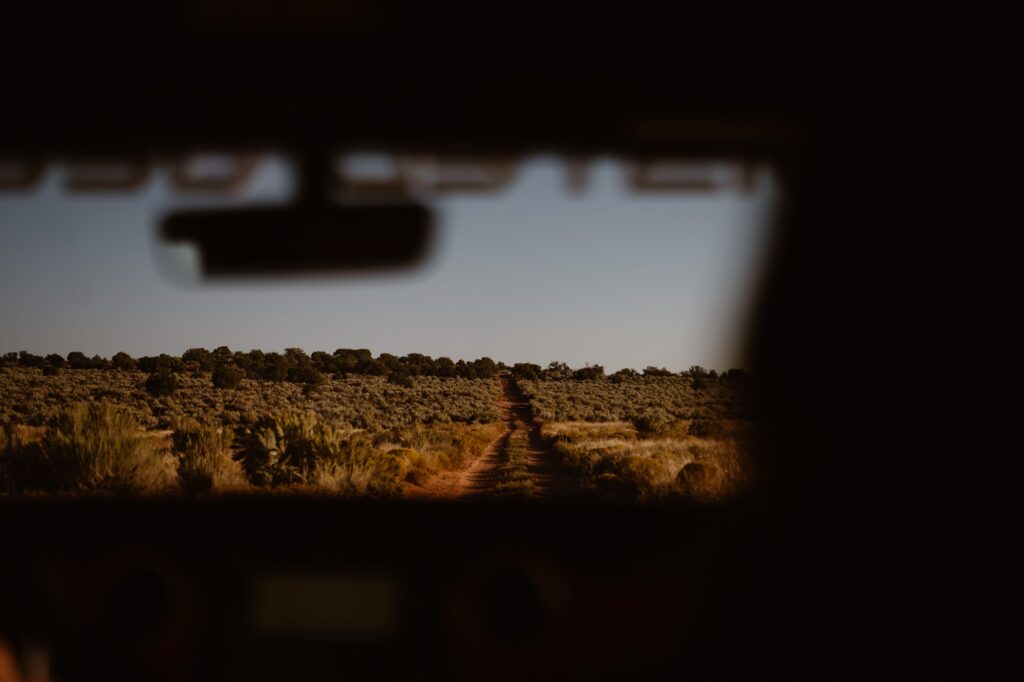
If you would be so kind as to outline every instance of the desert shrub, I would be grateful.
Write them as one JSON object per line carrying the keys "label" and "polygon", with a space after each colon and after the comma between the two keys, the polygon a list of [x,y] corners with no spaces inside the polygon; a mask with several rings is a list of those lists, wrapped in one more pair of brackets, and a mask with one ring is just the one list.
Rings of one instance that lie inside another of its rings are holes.
{"label": "desert shrub", "polygon": [[407,371],[401,370],[397,370],[389,373],[387,377],[388,383],[407,388],[412,388],[414,384],[412,377]]}
{"label": "desert shrub", "polygon": [[46,488],[46,473],[38,441],[27,437],[24,429],[9,423],[5,423],[0,426],[0,492],[11,494],[28,490],[40,490]]}
{"label": "desert shrub", "polygon": [[708,464],[699,462],[689,462],[678,472],[676,482],[682,495],[701,497],[705,497],[712,493],[714,482],[717,477],[717,470]]}
{"label": "desert shrub", "polygon": [[398,453],[377,451],[372,448],[365,434],[355,433],[340,441],[329,441],[329,445],[320,450],[312,472],[312,483],[322,490],[338,494],[349,495],[392,496],[399,494],[408,473],[409,462]]}
{"label": "desert shrub", "polygon": [[671,427],[672,419],[666,413],[658,411],[648,411],[633,418],[632,422],[639,433],[645,436],[653,435],[664,432]]}
{"label": "desert shrub", "polygon": [[177,423],[172,438],[174,452],[178,458],[179,485],[183,493],[190,496],[200,495],[245,487],[245,480],[241,465],[232,459],[230,450],[234,437],[229,429],[191,419],[186,419]]}
{"label": "desert shrub", "polygon": [[401,459],[405,462],[405,480],[420,485],[426,482],[437,470],[437,464],[436,459],[426,453],[410,448],[399,447],[387,450],[388,454]]}
{"label": "desert shrub", "polygon": [[241,372],[233,366],[228,364],[220,364],[213,369],[212,376],[212,384],[214,388],[221,389],[233,389],[238,387],[241,383],[243,377]]}
{"label": "desert shrub", "polygon": [[724,440],[710,440],[693,442],[688,447],[692,460],[677,473],[676,484],[678,493],[706,502],[722,499],[738,494],[750,486],[752,474],[752,465],[739,440],[728,439]]}
{"label": "desert shrub", "polygon": [[160,455],[155,441],[143,433],[138,422],[128,412],[106,403],[80,403],[62,410],[47,428],[41,444],[41,450],[48,480],[55,490],[77,492],[102,492],[121,493],[151,490],[167,483],[168,471]]}
{"label": "desert shrub", "polygon": [[626,486],[626,491],[630,497],[637,499],[651,499],[657,497],[666,484],[672,480],[665,475],[666,466],[663,458],[636,456],[622,458],[615,468]]}
{"label": "desert shrub", "polygon": [[174,375],[167,369],[159,369],[148,377],[145,383],[145,389],[149,394],[159,397],[171,395],[178,388],[178,382]]}
{"label": "desert shrub", "polygon": [[60,368],[51,364],[49,364],[42,367],[42,374],[45,376],[57,376],[60,372]]}
{"label": "desert shrub", "polygon": [[311,399],[318,395],[323,384],[318,383],[314,384],[307,383],[301,385],[301,392],[304,398]]}
{"label": "desert shrub", "polygon": [[726,434],[724,426],[719,420],[713,419],[694,419],[689,423],[688,430],[688,434],[695,437],[704,438],[719,438]]}

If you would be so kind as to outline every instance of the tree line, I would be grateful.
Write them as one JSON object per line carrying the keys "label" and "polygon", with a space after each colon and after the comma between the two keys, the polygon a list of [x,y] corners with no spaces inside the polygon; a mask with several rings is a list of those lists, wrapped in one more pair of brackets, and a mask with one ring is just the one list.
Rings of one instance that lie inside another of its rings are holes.
{"label": "tree line", "polygon": [[565,363],[556,361],[543,368],[539,365],[530,363],[517,363],[508,368],[515,377],[530,380],[592,380],[609,379],[615,381],[648,377],[688,376],[696,381],[709,380],[713,381],[720,378],[731,379],[738,379],[745,376],[745,371],[741,369],[731,369],[720,374],[714,369],[708,370],[700,366],[695,365],[684,371],[676,373],[662,367],[648,366],[639,372],[628,367],[606,375],[603,365],[587,365],[581,368],[574,369]]}
{"label": "tree line", "polygon": [[[412,353],[402,356],[382,352],[375,358],[369,349],[337,349],[331,354],[319,350],[310,354],[298,348],[288,348],[283,353],[258,351],[231,351],[226,345],[210,350],[192,347],[179,356],[164,354],[135,358],[124,352],[118,352],[108,359],[97,355],[91,357],[76,351],[63,356],[56,354],[41,356],[24,351],[7,353],[0,357],[0,366],[37,367],[50,375],[63,369],[140,370],[149,374],[165,377],[186,372],[213,372],[213,384],[220,389],[238,386],[243,377],[316,386],[323,382],[326,375],[344,376],[350,374],[382,376],[399,385],[412,386],[412,377],[427,376],[449,378],[488,379],[495,377],[498,372],[507,371],[521,380],[624,380],[642,377],[689,376],[695,381],[714,381],[719,379],[719,373],[696,365],[678,374],[663,368],[649,366],[640,371],[626,368],[607,375],[602,365],[588,365],[575,369],[563,362],[552,362],[546,367],[530,363],[517,363],[510,365],[485,357],[469,361]],[[744,370],[731,368],[720,376],[726,379],[743,378]]]}

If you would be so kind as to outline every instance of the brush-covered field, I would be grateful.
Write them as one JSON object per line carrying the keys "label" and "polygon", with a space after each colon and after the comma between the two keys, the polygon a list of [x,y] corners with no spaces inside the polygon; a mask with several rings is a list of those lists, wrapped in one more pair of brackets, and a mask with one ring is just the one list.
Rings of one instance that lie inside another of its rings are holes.
{"label": "brush-covered field", "polygon": [[[317,368],[304,355],[279,371],[273,360],[254,366],[227,355],[212,370],[168,356],[150,359],[148,371],[97,359],[93,368],[0,365],[0,495],[137,494],[185,496],[281,493],[390,497],[431,489],[431,481],[454,481],[490,447],[497,465],[492,496],[522,498],[552,493],[551,475],[558,479],[557,493],[630,503],[685,498],[711,502],[741,493],[752,481],[750,454],[755,422],[749,400],[749,379],[741,374],[670,374],[662,370],[606,376],[589,367],[572,375],[553,363],[550,371],[510,368],[486,359],[469,363],[432,360],[423,355],[365,361],[364,353],[319,354]],[[519,417],[506,414],[513,403]]]}
{"label": "brush-covered field", "polygon": [[544,441],[584,494],[620,501],[664,500],[682,496],[710,502],[744,492],[752,480],[750,455],[754,426],[748,379],[675,376],[637,376],[623,379],[522,381],[520,383],[533,408]]}
{"label": "brush-covered field", "polygon": [[382,496],[399,495],[405,482],[423,481],[439,470],[460,468],[473,459],[503,430],[498,407],[501,386],[493,379],[414,377],[403,387],[378,376],[353,375],[329,379],[316,386],[243,378],[237,388],[214,389],[210,372],[180,373],[173,393],[156,397],[144,388],[149,375],[135,370],[64,370],[47,377],[39,368],[0,368],[0,489],[9,493],[184,493],[290,491]]}

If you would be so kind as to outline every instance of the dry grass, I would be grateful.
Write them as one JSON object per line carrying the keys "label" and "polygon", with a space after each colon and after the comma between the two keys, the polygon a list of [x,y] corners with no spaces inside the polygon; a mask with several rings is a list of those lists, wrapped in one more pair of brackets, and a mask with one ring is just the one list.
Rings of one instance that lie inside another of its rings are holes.
{"label": "dry grass", "polygon": [[633,439],[637,437],[637,430],[631,423],[623,421],[601,422],[590,422],[575,421],[571,422],[551,422],[543,424],[541,430],[541,436],[551,441],[564,440],[573,441],[583,439]]}
{"label": "dry grass", "polygon": [[376,434],[322,418],[313,411],[286,410],[258,417],[235,428],[187,418],[176,421],[172,430],[141,430],[131,411],[110,403],[84,403],[62,410],[45,428],[5,423],[0,430],[0,491],[15,494],[37,491],[64,494],[137,494],[145,492],[175,493],[191,497],[229,493],[322,494],[352,496],[388,497],[400,494],[405,480],[424,480],[439,470],[459,468],[478,456],[503,428],[501,423],[415,425]]}
{"label": "dry grass", "polygon": [[748,470],[741,440],[730,436],[703,438],[684,434],[676,436],[658,436],[642,439],[618,422],[587,424],[589,423],[545,423],[541,430],[542,437],[546,438],[561,461],[576,477],[582,488],[602,497],[623,501],[651,501],[684,496],[707,502],[728,497],[741,491],[748,482]]}
{"label": "dry grass", "polygon": [[460,469],[480,456],[491,442],[503,432],[504,426],[499,421],[486,424],[442,424],[431,426],[417,425],[393,431],[388,434],[389,440],[378,445],[381,449],[398,454],[408,462],[407,480],[421,485],[438,471]]}
{"label": "dry grass", "polygon": [[[36,491],[67,494],[133,494],[176,491],[187,496],[262,492],[388,497],[400,494],[405,481],[422,484],[439,471],[461,469],[476,458],[505,430],[497,406],[501,391],[499,381],[416,377],[411,387],[394,386],[379,377],[357,376],[331,381],[307,396],[297,385],[245,379],[238,389],[213,390],[209,375],[180,375],[181,387],[172,397],[154,398],[140,388],[145,376],[133,371],[65,370],[51,377],[29,367],[0,370],[0,492],[15,494]],[[546,440],[583,489],[604,498],[643,501],[687,497],[708,502],[744,491],[751,478],[747,449],[753,422],[746,410],[743,384],[722,381],[697,390],[686,377],[660,377],[621,381],[523,381]],[[514,436],[502,475],[501,492],[529,493],[528,443]]]}
{"label": "dry grass", "polygon": [[171,433],[173,448],[178,457],[178,479],[181,492],[187,496],[192,496],[241,491],[249,487],[241,466],[232,456],[233,436],[229,429],[222,426],[189,419],[178,423]]}
{"label": "dry grass", "polygon": [[156,398],[143,389],[145,375],[135,371],[63,370],[54,376],[45,376],[36,368],[0,368],[0,493],[43,492],[81,494],[178,490],[186,496],[244,492],[314,492],[322,494],[388,496],[398,494],[405,480],[424,480],[437,471],[460,468],[479,455],[503,429],[497,404],[501,391],[498,381],[415,376],[411,387],[395,386],[381,377],[356,375],[332,380],[307,395],[295,384],[244,379],[238,389],[214,390],[209,373],[178,374],[180,388],[171,396]]}
{"label": "dry grass", "polygon": [[147,436],[132,415],[109,404],[95,403],[81,403],[63,409],[47,427],[38,444],[39,457],[36,482],[49,491],[58,492],[115,494],[149,492],[167,488],[174,481],[174,469],[165,447],[156,439]]}
{"label": "dry grass", "polygon": [[748,454],[753,422],[749,401],[749,384],[739,380],[706,381],[699,389],[689,377],[639,377],[620,381],[522,381],[535,412],[542,421],[541,434],[584,490],[604,498],[633,501],[663,500],[679,496],[710,502],[737,494],[748,486],[751,478]]}
{"label": "dry grass", "polygon": [[510,436],[506,452],[505,462],[498,468],[499,482],[495,488],[497,494],[507,496],[529,496],[532,492],[532,482],[528,469],[528,464],[530,449],[528,432],[522,422],[518,422],[517,427]]}

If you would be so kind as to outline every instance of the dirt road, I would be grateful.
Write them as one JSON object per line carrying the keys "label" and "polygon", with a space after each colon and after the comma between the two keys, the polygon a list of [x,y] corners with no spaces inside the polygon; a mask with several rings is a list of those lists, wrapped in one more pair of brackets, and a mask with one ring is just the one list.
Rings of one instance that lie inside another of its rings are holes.
{"label": "dirt road", "polygon": [[407,496],[411,498],[486,498],[497,494],[495,489],[500,482],[500,469],[507,462],[509,443],[515,433],[520,430],[527,430],[529,449],[527,468],[531,482],[531,497],[548,497],[563,494],[571,490],[570,480],[556,465],[548,448],[544,445],[539,432],[539,425],[534,418],[528,402],[509,373],[501,373],[498,378],[502,386],[502,397],[499,405],[506,430],[486,448],[483,454],[461,471],[440,472],[422,487],[410,489]]}

